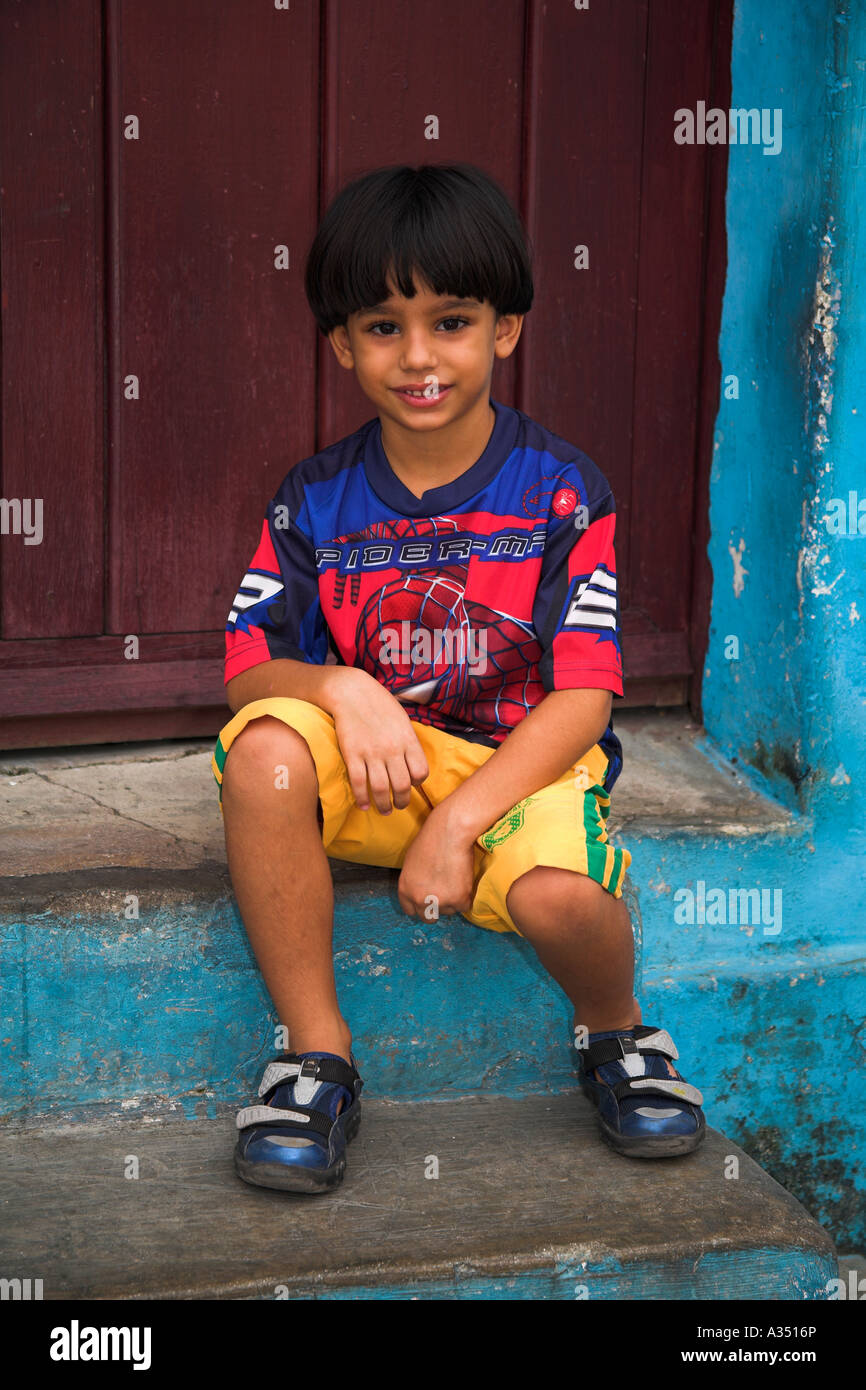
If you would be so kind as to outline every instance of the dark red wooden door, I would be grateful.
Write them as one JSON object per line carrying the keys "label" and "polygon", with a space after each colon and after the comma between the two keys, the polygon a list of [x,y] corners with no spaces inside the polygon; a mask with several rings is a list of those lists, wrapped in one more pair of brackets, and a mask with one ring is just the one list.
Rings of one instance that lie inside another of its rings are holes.
{"label": "dark red wooden door", "polygon": [[[302,264],[320,212],[341,183],[376,165],[467,160],[492,172],[519,206],[535,248],[537,296],[516,355],[496,368],[492,391],[583,448],[610,479],[617,500],[625,668],[630,702],[684,702],[699,667],[706,624],[705,487],[718,370],[715,348],[723,257],[723,150],[675,145],[673,111],[701,100],[727,105],[731,0],[622,0],[585,9],[533,0],[496,2],[295,0],[284,10],[237,0],[134,3],[3,0],[0,10],[0,270],[2,281],[2,492],[5,535],[0,536],[0,746],[7,748],[213,733],[225,719],[222,662],[224,620],[257,538],[265,505],[292,464],[368,420],[373,409],[318,336],[302,292]],[[42,501],[42,537],[15,530],[15,503]],[[575,268],[575,246],[587,247],[588,268]]]}

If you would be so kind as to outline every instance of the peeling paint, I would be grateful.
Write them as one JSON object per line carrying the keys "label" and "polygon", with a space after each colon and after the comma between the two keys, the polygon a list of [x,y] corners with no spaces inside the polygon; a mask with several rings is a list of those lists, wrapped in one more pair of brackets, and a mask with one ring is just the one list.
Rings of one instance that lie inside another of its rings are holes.
{"label": "peeling paint", "polygon": [[[843,569],[838,576],[829,584],[824,583],[819,581],[813,586],[811,591],[814,596],[821,596],[831,594],[836,585],[846,572]],[[826,555],[822,557],[821,564],[829,562],[829,556]]]}
{"label": "peeling paint", "polygon": [[809,385],[806,400],[812,399],[816,426],[812,431],[812,445],[816,454],[822,453],[828,441],[826,430],[828,415],[832,412],[833,398],[833,381],[837,343],[836,329],[841,309],[841,286],[832,262],[832,255],[836,245],[833,235],[834,219],[831,214],[820,245],[820,267],[814,290],[812,323],[805,345],[805,363]]}
{"label": "peeling paint", "polygon": [[728,543],[728,550],[733,562],[733,590],[735,597],[739,598],[743,591],[745,583],[745,576],[750,572],[742,565],[742,556],[745,550],[745,541],[742,537],[736,550],[732,544]]}
{"label": "peeling paint", "polygon": [[844,570],[829,584],[819,576],[819,569],[831,562],[827,547],[828,534],[825,524],[828,490],[832,488],[834,473],[833,461],[822,457],[829,441],[828,420],[833,408],[833,385],[838,338],[837,331],[842,299],[841,284],[832,259],[836,244],[833,234],[834,220],[831,214],[820,244],[819,270],[814,289],[811,322],[803,344],[802,368],[804,377],[804,430],[812,454],[815,482],[808,497],[804,497],[801,529],[804,542],[797,556],[798,617],[802,620],[804,615],[803,595],[805,583],[814,597],[825,597],[831,594],[844,574]]}

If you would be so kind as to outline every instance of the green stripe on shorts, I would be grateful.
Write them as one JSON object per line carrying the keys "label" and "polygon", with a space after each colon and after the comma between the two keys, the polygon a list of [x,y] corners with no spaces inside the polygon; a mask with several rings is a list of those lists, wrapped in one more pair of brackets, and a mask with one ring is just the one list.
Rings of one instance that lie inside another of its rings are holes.
{"label": "green stripe on shorts", "polygon": [[603,886],[608,862],[607,853],[608,845],[599,842],[603,832],[603,827],[596,798],[592,791],[584,792],[583,821],[586,840],[587,864],[590,877]]}
{"label": "green stripe on shorts", "polygon": [[227,756],[227,751],[221,743],[221,738],[218,737],[214,750],[213,757],[213,761],[216,765],[216,768],[212,767],[213,774],[219,789],[219,800],[220,808],[222,811],[222,793],[223,787],[222,778],[224,774],[224,769]]}
{"label": "green stripe on shorts", "polygon": [[[609,797],[606,806],[599,804],[591,791],[584,793],[584,826],[586,834],[587,856],[590,877],[614,894],[623,874],[624,858],[624,850],[601,840],[604,829],[602,817],[606,818],[609,808]],[[606,884],[605,879],[609,853],[612,854],[612,868]]]}
{"label": "green stripe on shorts", "polygon": [[223,746],[219,737],[215,745],[214,758],[221,776],[223,774],[225,763],[227,756],[227,751]]}

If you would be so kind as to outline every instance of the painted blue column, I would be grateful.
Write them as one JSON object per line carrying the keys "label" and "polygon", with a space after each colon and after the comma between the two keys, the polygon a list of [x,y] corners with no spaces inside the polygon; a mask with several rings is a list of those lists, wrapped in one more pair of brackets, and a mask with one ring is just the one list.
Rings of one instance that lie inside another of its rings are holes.
{"label": "painted blue column", "polygon": [[[713,602],[704,691],[705,726],[725,753],[754,768],[774,796],[815,816],[822,855],[833,855],[841,840],[852,854],[863,852],[866,689],[864,670],[866,536],[856,529],[858,501],[866,498],[866,341],[866,291],[861,211],[866,205],[863,114],[866,103],[866,7],[852,3],[791,5],[785,0],[744,0],[736,5],[732,65],[732,107],[781,108],[784,134],[779,154],[765,154],[760,144],[730,147],[727,205],[728,267],[720,346],[724,392],[717,419],[711,490]],[[844,501],[846,530],[835,533]],[[859,881],[847,888],[862,900]],[[824,903],[834,914],[842,904]]]}
{"label": "painted blue column", "polygon": [[[683,1004],[685,1022],[716,1049],[715,1117],[848,1245],[863,1240],[866,1167],[866,864],[866,662],[866,254],[862,222],[866,201],[866,6],[856,0],[737,0],[733,38],[731,107],[782,110],[782,145],[777,155],[756,144],[730,147],[726,213],[728,262],[720,339],[722,397],[717,417],[710,490],[713,596],[704,685],[704,717],[710,743],[753,775],[763,789],[798,813],[797,834],[691,852],[676,883],[695,878],[780,885],[785,899],[782,932],[730,961],[724,1031],[712,993]],[[682,959],[683,945],[706,951],[704,972],[717,971],[712,939],[662,932],[648,957]],[[655,933],[645,911],[648,943]]]}

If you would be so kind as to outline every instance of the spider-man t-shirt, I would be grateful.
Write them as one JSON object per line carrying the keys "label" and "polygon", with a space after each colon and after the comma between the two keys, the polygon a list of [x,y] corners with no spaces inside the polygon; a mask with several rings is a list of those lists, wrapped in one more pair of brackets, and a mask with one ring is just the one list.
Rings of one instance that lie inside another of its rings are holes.
{"label": "spider-man t-shirt", "polygon": [[[262,661],[286,658],[321,664],[329,659],[366,669],[403,703],[411,719],[494,748],[553,689],[595,687],[623,695],[614,542],[615,504],[608,484],[589,457],[519,411],[492,400],[496,421],[486,448],[476,462],[456,479],[416,497],[396,476],[384,453],[378,417],[337,443],[294,466],[268,506],[258,546],[232,605],[226,628],[225,682]],[[621,747],[610,725],[600,742],[609,760],[605,789],[610,791],[622,767]]]}

